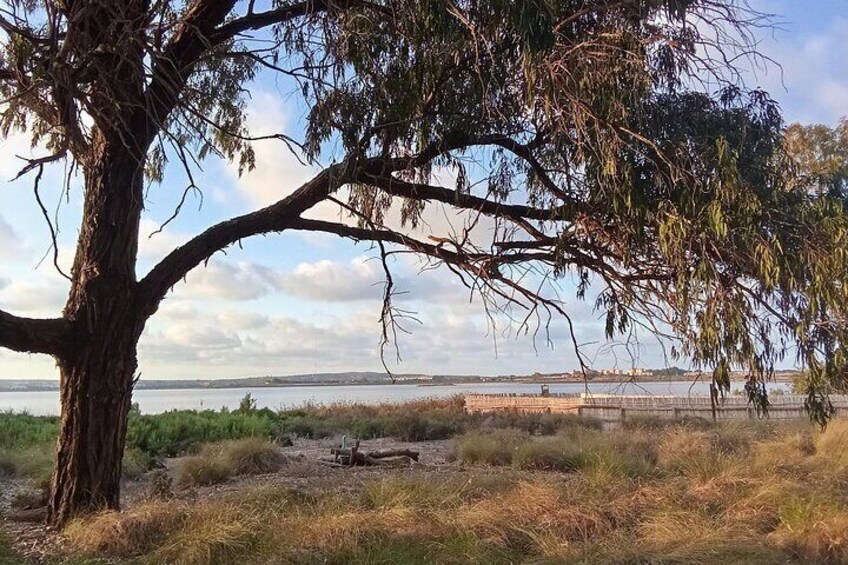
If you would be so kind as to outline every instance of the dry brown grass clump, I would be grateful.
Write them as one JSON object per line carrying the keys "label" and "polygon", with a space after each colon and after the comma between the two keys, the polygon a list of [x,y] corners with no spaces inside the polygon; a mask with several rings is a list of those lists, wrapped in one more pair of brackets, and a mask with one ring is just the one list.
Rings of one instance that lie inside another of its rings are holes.
{"label": "dry brown grass clump", "polygon": [[187,457],[180,461],[176,469],[176,484],[181,487],[207,485],[224,482],[233,476],[276,472],[285,465],[287,459],[279,449],[270,441],[257,438],[228,441],[204,446],[197,455]]}
{"label": "dry brown grass clump", "polygon": [[137,506],[130,512],[105,512],[90,518],[75,520],[66,527],[64,534],[76,550],[89,555],[103,555],[125,557],[142,555],[158,549],[172,532],[179,529],[185,522],[189,514],[190,507],[183,503],[148,502]]}

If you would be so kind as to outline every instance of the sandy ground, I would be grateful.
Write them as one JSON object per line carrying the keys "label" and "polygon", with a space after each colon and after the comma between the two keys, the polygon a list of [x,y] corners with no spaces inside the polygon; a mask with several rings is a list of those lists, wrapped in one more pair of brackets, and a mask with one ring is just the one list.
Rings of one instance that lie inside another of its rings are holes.
{"label": "sandy ground", "polygon": [[[280,448],[290,459],[289,463],[276,473],[262,475],[234,477],[228,482],[214,486],[174,490],[176,499],[197,500],[256,486],[281,486],[304,490],[323,490],[330,488],[340,491],[356,492],[364,481],[389,474],[450,473],[460,471],[460,467],[448,461],[452,448],[452,441],[401,442],[390,438],[382,438],[361,442],[361,449],[366,452],[390,449],[408,449],[419,452],[419,461],[403,468],[360,467],[334,468],[320,464],[317,459],[330,457],[330,449],[339,445],[338,437],[320,440],[295,439],[293,446]],[[0,479],[0,530],[4,531],[17,551],[23,555],[32,563],[45,563],[47,556],[62,554],[62,539],[58,533],[43,525],[44,510],[17,512],[10,508],[10,501],[16,493],[31,488],[26,480]],[[122,505],[129,508],[145,500],[148,496],[150,473],[136,481],[126,481],[122,486]],[[165,464],[170,470],[179,464],[179,459],[166,460]]]}

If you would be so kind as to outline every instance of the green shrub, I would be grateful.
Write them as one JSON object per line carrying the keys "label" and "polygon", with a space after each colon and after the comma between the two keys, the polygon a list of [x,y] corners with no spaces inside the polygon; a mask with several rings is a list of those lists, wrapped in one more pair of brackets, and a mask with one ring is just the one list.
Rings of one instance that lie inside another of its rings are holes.
{"label": "green shrub", "polygon": [[292,435],[298,437],[313,439],[321,439],[332,436],[336,430],[325,422],[313,418],[308,416],[297,416],[284,420],[275,425],[274,430],[275,438],[284,435]]}
{"label": "green shrub", "polygon": [[599,421],[570,414],[537,413],[501,412],[486,414],[477,414],[470,417],[470,423],[475,427],[490,429],[512,428],[524,431],[532,435],[553,435],[560,431],[571,429],[601,429],[603,425]]}
{"label": "green shrub", "polygon": [[391,427],[384,418],[375,417],[373,418],[365,418],[351,422],[347,428],[347,430],[352,437],[362,439],[371,439],[385,437],[391,434],[387,430]]}
{"label": "green shrub", "polygon": [[55,449],[53,442],[24,448],[12,448],[0,449],[0,474],[22,478],[29,478],[38,485],[45,485],[50,483],[54,463]]}
{"label": "green shrub", "polygon": [[388,429],[390,435],[402,441],[422,441],[447,439],[460,432],[463,427],[458,422],[433,418],[425,414],[409,413],[399,415],[392,419]]}
{"label": "green shrub", "polygon": [[133,480],[139,479],[143,475],[152,467],[154,459],[149,455],[136,448],[130,448],[125,451],[122,462],[122,477],[126,479]]}
{"label": "green shrub", "polygon": [[55,417],[34,416],[24,413],[0,412],[0,449],[27,448],[40,444],[55,443],[58,433],[59,418]]}
{"label": "green shrub", "polygon": [[136,448],[149,455],[173,457],[184,453],[191,448],[206,443],[250,437],[271,438],[275,436],[276,424],[273,414],[269,411],[242,412],[188,411],[172,411],[154,415],[143,415],[131,414],[128,427],[127,442],[128,448]]}
{"label": "green shrub", "polygon": [[577,471],[586,465],[587,457],[579,445],[564,437],[546,437],[531,440],[518,445],[512,453],[512,463],[516,468],[532,470],[548,470],[566,472]]}
{"label": "green shrub", "polygon": [[216,457],[208,458],[200,456],[189,456],[180,461],[176,469],[176,481],[177,485],[182,487],[195,486],[204,486],[226,482],[233,475],[232,470],[227,462]]}

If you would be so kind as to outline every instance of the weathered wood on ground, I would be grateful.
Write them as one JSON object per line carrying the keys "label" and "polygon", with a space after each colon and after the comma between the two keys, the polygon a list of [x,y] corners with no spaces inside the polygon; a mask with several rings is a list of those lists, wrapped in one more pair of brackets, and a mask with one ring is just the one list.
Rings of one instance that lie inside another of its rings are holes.
{"label": "weathered wood on ground", "polygon": [[419,452],[408,449],[396,449],[380,450],[372,452],[360,452],[360,444],[358,440],[352,447],[337,447],[329,450],[334,459],[320,459],[320,463],[325,464],[332,463],[332,467],[359,466],[383,466],[392,467],[405,466],[418,461]]}

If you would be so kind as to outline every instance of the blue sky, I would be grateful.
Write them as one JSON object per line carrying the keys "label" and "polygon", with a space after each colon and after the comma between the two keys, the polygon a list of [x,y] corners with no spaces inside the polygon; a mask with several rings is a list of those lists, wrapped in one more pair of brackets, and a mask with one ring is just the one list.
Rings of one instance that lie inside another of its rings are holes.
{"label": "blue sky", "polygon": [[[207,378],[354,370],[379,370],[380,265],[367,245],[358,246],[326,236],[286,234],[253,239],[220,255],[175,288],[148,326],[139,348],[142,378]],[[505,324],[489,328],[480,302],[469,303],[467,291],[446,273],[440,271],[417,275],[420,265],[411,257],[402,257],[395,264],[404,307],[415,311],[420,322],[406,324],[413,333],[401,337],[402,364],[392,364],[397,372],[498,374],[548,372],[577,368],[562,320],[552,325],[553,348]],[[761,35],[761,50],[781,64],[747,76],[748,84],[764,86],[781,104],[788,121],[834,123],[848,111],[848,0],[759,0],[751,4],[759,10],[777,14],[778,29]],[[308,179],[314,170],[300,165],[279,142],[257,142],[257,170],[239,179],[234,166],[216,159],[205,162],[197,181],[203,192],[203,205],[191,197],[177,220],[156,236],[148,237],[174,209],[187,183],[182,171],[170,166],[164,185],[151,187],[143,222],[139,275],[175,246],[213,223],[279,199]],[[49,235],[32,193],[32,178],[0,184],[0,308],[20,315],[48,316],[60,313],[68,283],[53,269],[50,258],[40,262],[49,247]],[[566,280],[566,299],[576,323],[577,335],[597,367],[666,366],[661,345],[646,334],[629,350],[602,342],[603,326],[588,304],[571,300]],[[290,93],[287,83],[263,76],[253,86],[249,120],[254,134],[284,131],[297,137],[305,110]],[[64,169],[60,164],[45,174],[41,192],[51,210],[58,209],[61,266],[70,267],[81,206],[79,184],[72,182],[67,197],[63,193]],[[51,359],[0,350],[0,378],[54,378],[58,375]],[[0,179],[12,179],[22,163],[16,156],[32,154],[25,136],[14,136],[4,142],[0,154]],[[427,215],[433,233],[455,224],[457,219],[444,209],[432,208]],[[313,214],[332,217],[334,210],[324,207]]]}

